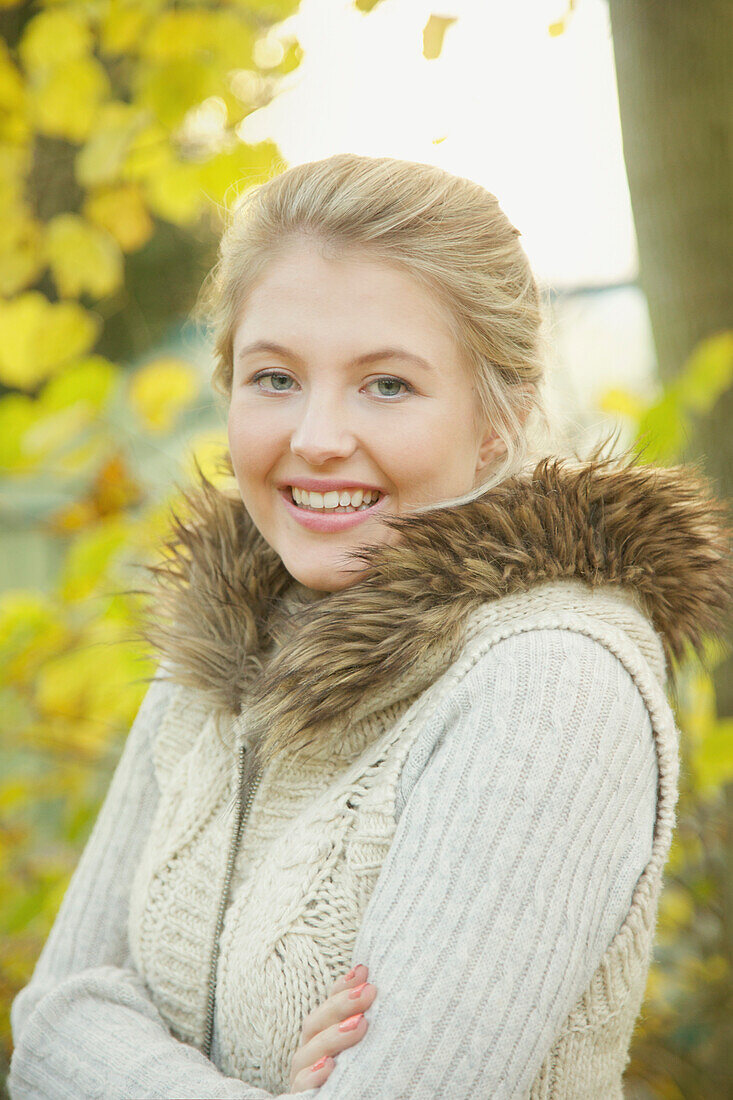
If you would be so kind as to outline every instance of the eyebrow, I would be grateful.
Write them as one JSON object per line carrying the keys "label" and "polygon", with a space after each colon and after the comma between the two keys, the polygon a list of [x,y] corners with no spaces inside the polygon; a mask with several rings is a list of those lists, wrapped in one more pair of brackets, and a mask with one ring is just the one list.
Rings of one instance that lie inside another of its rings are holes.
{"label": "eyebrow", "polygon": [[[358,356],[352,361],[352,365],[364,365],[372,362],[393,359],[407,360],[428,371],[433,369],[430,363],[421,357],[404,349],[396,347],[386,347]],[[303,361],[295,352],[277,343],[266,341],[257,341],[242,348],[237,357],[238,361],[254,352],[263,351],[280,355],[302,365]]]}

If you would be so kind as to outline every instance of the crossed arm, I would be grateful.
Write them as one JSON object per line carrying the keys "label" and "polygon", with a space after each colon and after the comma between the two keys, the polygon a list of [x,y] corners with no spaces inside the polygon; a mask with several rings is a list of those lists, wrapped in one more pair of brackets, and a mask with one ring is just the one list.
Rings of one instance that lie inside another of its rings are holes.
{"label": "crossed arm", "polygon": [[[402,772],[397,830],[357,936],[353,961],[365,963],[378,990],[364,1040],[340,1055],[326,1084],[297,1095],[305,1100],[377,1100],[491,1097],[496,1100],[525,1096],[553,1040],[627,913],[633,888],[651,853],[656,803],[656,756],[648,711],[631,677],[611,651],[583,635],[558,628],[528,632],[498,643],[471,668],[422,730]],[[173,1097],[268,1100],[273,1094],[223,1074],[195,1048],[173,1039],[130,961],[126,936],[130,883],[158,801],[149,743],[171,689],[156,681],[137,716],[105,801],[29,986],[18,995],[11,1011],[16,1048],[8,1081],[12,1100],[166,1100]]]}

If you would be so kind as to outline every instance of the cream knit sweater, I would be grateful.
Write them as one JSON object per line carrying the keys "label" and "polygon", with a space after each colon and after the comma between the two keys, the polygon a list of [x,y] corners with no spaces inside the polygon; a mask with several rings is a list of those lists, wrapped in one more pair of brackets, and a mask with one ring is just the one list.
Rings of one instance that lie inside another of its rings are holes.
{"label": "cream knit sweater", "polygon": [[[12,1099],[284,1097],[302,1020],[352,964],[364,962],[378,990],[365,1039],[342,1054],[320,1094],[323,1100],[510,1100],[613,1100],[620,1096],[632,1029],[642,1002],[676,801],[678,731],[665,692],[668,661],[718,628],[733,595],[729,527],[698,476],[684,468],[616,467],[607,461],[568,465],[548,459],[468,505],[402,521],[400,545],[369,547],[366,581],[306,604],[238,501],[206,485],[170,545],[158,631],[168,682],[154,683],[137,718],[108,796],[31,981],[12,1006],[15,1049],[9,1081]],[[248,812],[241,837],[232,845],[239,796]],[[238,763],[253,760],[250,783],[238,790]],[[205,1056],[208,1019],[214,1024],[210,1058]]]}
{"label": "cream knit sweater", "polygon": [[[194,1049],[201,1042],[207,961],[230,822],[226,813],[234,772],[231,744],[214,734],[211,715],[191,691],[154,684],[141,710],[105,805],[31,984],[15,1002],[13,1020],[17,1044],[10,1082],[12,1098],[258,1097],[283,1096],[302,1018],[337,975],[362,960],[379,989],[365,1040],[341,1056],[321,1094],[322,1098],[544,1097],[608,1098],[618,1094],[627,1041],[643,990],[661,868],[670,838],[676,769],[676,730],[662,689],[663,655],[654,631],[628,598],[561,581],[488,606],[475,616],[462,658],[416,700],[372,714],[366,751],[363,727],[344,741],[344,759],[300,772],[273,769],[258,790],[237,863],[235,887],[222,938],[213,1065]],[[125,926],[129,907],[132,959],[127,954]]]}

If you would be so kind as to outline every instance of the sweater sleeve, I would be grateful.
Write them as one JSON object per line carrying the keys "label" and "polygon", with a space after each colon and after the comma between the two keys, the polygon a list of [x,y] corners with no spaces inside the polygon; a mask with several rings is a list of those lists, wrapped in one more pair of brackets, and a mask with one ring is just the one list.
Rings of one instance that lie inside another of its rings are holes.
{"label": "sweater sleeve", "polygon": [[651,856],[656,812],[657,758],[649,712],[633,679],[613,652],[582,633],[556,628],[529,631],[498,642],[478,660],[432,717],[411,752],[401,775],[404,808],[356,940],[352,962],[366,964],[378,995],[366,1015],[370,1025],[362,1042],[338,1054],[333,1072],[319,1091],[319,1100],[357,1096],[362,1100],[434,1100],[438,1097],[514,1100],[527,1094],[556,1036],[627,914],[635,884]]}
{"label": "sweater sleeve", "polygon": [[[325,1085],[297,1094],[300,1100],[376,1100],[492,1097],[513,1099],[526,1093],[555,1035],[585,987],[628,910],[634,885],[650,857],[656,808],[656,757],[649,714],[628,672],[609,650],[581,634],[554,629],[531,631],[496,644],[467,672],[426,724],[402,771],[398,826],[357,937],[352,961],[366,963],[378,991],[363,1041],[340,1054]],[[12,1006],[16,1048],[10,1079],[12,1100],[105,1100],[222,1097],[265,1100],[273,1094],[222,1074],[196,1050],[172,1038],[129,962],[124,935],[129,883],[156,801],[148,742],[157,689],[152,689],[128,741],[108,796],[30,985]]]}
{"label": "sweater sleeve", "polygon": [[132,964],[128,949],[127,926],[129,888],[156,810],[158,791],[151,756],[151,734],[162,717],[170,697],[171,685],[157,679],[148,691],[131,730],[102,807],[29,984],[15,997],[10,1014],[15,1045],[8,1082],[11,1100],[117,1100],[148,1097],[227,1098],[246,1100],[269,1095],[224,1075],[195,1048],[178,1041],[171,1035]]}

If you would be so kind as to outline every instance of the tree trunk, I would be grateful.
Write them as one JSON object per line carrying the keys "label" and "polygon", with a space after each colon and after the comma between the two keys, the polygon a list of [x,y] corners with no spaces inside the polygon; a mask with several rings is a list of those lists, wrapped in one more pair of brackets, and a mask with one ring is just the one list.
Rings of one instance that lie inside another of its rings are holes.
{"label": "tree trunk", "polygon": [[[639,281],[647,300],[661,381],[672,382],[699,340],[733,327],[733,9],[730,0],[609,0],[624,152],[639,253]],[[730,501],[733,493],[733,388],[727,389],[708,416],[700,418],[689,435],[681,460],[701,460],[717,494]],[[722,863],[718,877],[722,951],[733,966],[733,784],[727,785],[722,803]],[[728,656],[714,673],[719,716],[733,715],[733,623],[728,628]],[[714,1067],[729,1083],[733,1081],[726,1055]],[[727,1007],[716,1023],[733,1040]]]}
{"label": "tree trunk", "polygon": [[[707,0],[699,4],[684,0],[609,0],[625,160],[638,245],[640,285],[646,296],[661,379],[667,382],[673,379],[698,341],[733,326],[733,9],[730,0]],[[718,494],[730,499],[733,495],[733,388],[722,395],[711,415],[691,434],[683,460],[703,458],[707,473],[713,478]],[[716,672],[716,686],[720,714],[733,715],[733,653]],[[733,648],[733,628],[728,639]]]}

